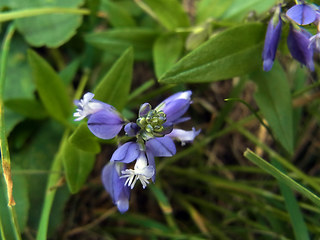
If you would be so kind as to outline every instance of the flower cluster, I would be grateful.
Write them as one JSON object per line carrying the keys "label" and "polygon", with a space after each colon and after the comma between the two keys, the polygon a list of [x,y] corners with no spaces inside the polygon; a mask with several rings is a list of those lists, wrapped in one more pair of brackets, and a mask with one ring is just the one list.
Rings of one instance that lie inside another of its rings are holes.
{"label": "flower cluster", "polygon": [[[102,172],[102,181],[105,188],[112,198],[113,202],[121,213],[127,211],[129,207],[130,192],[139,180],[144,189],[151,179],[154,183],[156,170],[155,161],[155,157],[172,157],[176,152],[176,148],[173,140],[177,140],[184,144],[188,142],[192,142],[196,136],[200,133],[200,130],[196,131],[194,128],[190,131],[174,128],[175,124],[189,120],[189,117],[183,117],[191,103],[191,91],[186,91],[177,93],[166,99],[153,109],[149,103],[145,103],[140,106],[137,122],[129,122],[124,120],[114,107],[100,101],[93,99],[94,94],[90,93],[86,93],[81,100],[75,102],[78,108],[74,114],[75,121],[79,121],[87,117],[87,126],[93,134],[102,139],[110,139],[118,135],[123,127],[127,136],[134,138],[134,141],[129,141],[119,146],[112,156],[110,161],[104,168]],[[134,168],[129,168],[130,164]]]}
{"label": "flower cluster", "polygon": [[[287,46],[293,58],[297,60],[302,64],[308,67],[312,71],[314,71],[314,67],[313,58],[314,52],[320,52],[320,10],[318,6],[314,5],[309,5],[303,2],[288,9],[285,16],[281,14],[281,5],[277,6],[272,18],[269,22],[266,34],[263,52],[262,56],[263,60],[263,68],[265,72],[271,70],[275,57],[281,34],[282,22],[284,20],[290,22],[290,28],[287,40]],[[317,25],[317,33],[313,36],[306,30],[299,26],[313,24]]]}

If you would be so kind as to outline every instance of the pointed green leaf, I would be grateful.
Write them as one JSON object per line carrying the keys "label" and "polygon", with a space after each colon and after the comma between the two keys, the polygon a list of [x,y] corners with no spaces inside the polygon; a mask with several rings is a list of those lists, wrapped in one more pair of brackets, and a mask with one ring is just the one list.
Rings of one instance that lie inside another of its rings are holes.
{"label": "pointed green leaf", "polygon": [[133,49],[129,48],[122,54],[120,58],[116,61],[108,72],[103,78],[99,84],[94,90],[95,98],[101,101],[108,103],[116,108],[120,111],[125,105],[127,101],[130,89],[132,77],[133,63]]}
{"label": "pointed green leaf", "polygon": [[136,25],[135,21],[126,10],[125,8],[124,8],[116,2],[113,2],[109,0],[102,0],[101,5],[101,10],[107,12],[108,18],[112,26],[117,27],[135,27]]}
{"label": "pointed green leaf", "polygon": [[71,193],[77,193],[85,182],[87,178],[93,167],[95,158],[95,154],[83,151],[76,147],[67,140],[64,146],[62,151],[63,157],[63,164],[68,185],[69,189]]}
{"label": "pointed green leaf", "polygon": [[[76,32],[76,30],[80,25],[82,21],[82,16],[78,14],[66,14],[60,13],[58,14],[48,14],[37,16],[19,19],[16,20],[16,24],[18,29],[25,38],[30,45],[39,47],[40,46],[56,47],[60,46],[71,38]],[[56,0],[45,1],[41,0],[24,1],[16,0],[10,0],[12,1],[11,5],[14,10],[26,10],[32,8],[57,7],[66,8],[75,8],[82,4],[83,0],[70,0],[66,1]]]}
{"label": "pointed green leaf", "polygon": [[196,17],[197,23],[201,23],[205,21],[210,17],[216,19],[220,18],[227,10],[232,4],[234,0],[202,0],[198,2],[197,3],[196,8],[197,12],[196,13]]}
{"label": "pointed green leaf", "polygon": [[285,74],[279,63],[275,62],[274,66],[270,72],[265,72],[261,71],[253,75],[252,77],[258,87],[258,90],[255,95],[255,99],[261,111],[271,128],[273,133],[278,140],[287,151],[291,154],[293,154],[294,147],[293,134],[293,118],[292,101],[291,97],[289,84]]}
{"label": "pointed green leaf", "polygon": [[88,128],[86,123],[84,122],[82,123],[81,123],[69,138],[70,143],[71,143],[78,148],[84,151],[93,153],[97,153],[101,151],[100,145],[96,137],[92,134]]}
{"label": "pointed green leaf", "polygon": [[153,47],[153,56],[156,75],[159,78],[165,72],[171,68],[176,62],[180,56],[181,52],[182,52],[184,43],[182,38],[180,36],[172,34],[166,34],[161,36],[156,40],[156,41]]}
{"label": "pointed green leaf", "polygon": [[222,32],[218,33],[209,40],[177,62],[170,70],[163,75],[159,81],[163,83],[182,83],[191,82],[196,83],[217,81],[226,79],[237,76],[243,75],[260,68],[262,64],[261,58],[262,46],[264,41],[265,31],[265,25],[258,23],[252,23],[248,24],[245,24],[228,29]]}
{"label": "pointed green leaf", "polygon": [[187,15],[184,11],[182,5],[176,0],[156,0],[158,1],[150,0],[137,0],[136,3],[143,9],[152,17],[169,30],[174,30],[179,27],[187,27],[190,25],[189,20]]}
{"label": "pointed green leaf", "polygon": [[32,75],[34,79],[38,92],[44,106],[49,114],[55,119],[61,122],[65,122],[69,116],[71,112],[71,101],[67,93],[66,88],[62,81],[58,75],[48,63],[40,56],[35,52],[29,49],[28,54],[29,63],[32,70]]}
{"label": "pointed green leaf", "polygon": [[159,32],[151,29],[135,28],[128,28],[120,29],[112,29],[110,30],[86,35],[86,41],[96,47],[114,54],[121,55],[127,48],[132,46],[134,49],[135,55],[134,57],[138,60],[147,60],[151,59],[152,55],[152,47],[155,40]]}

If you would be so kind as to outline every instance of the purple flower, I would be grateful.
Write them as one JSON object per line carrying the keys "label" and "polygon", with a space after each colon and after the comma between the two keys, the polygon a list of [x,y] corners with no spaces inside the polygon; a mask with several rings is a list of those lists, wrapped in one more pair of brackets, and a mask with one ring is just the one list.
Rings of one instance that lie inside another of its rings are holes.
{"label": "purple flower", "polygon": [[309,47],[310,43],[309,40],[310,34],[307,32],[301,29],[301,30],[296,29],[291,26],[290,25],[290,29],[287,41],[287,44],[293,58],[297,60],[301,63],[305,65],[312,71],[314,71],[313,54],[313,49]]}
{"label": "purple flower", "polygon": [[[173,139],[181,141],[183,145],[187,142],[192,142],[199,132],[194,129],[191,131],[187,131],[172,128],[174,124],[190,119],[183,116],[191,104],[191,91],[186,91],[177,93],[166,99],[154,109],[147,103],[142,104],[139,110],[138,118],[135,123],[131,122],[125,125],[124,130],[127,136],[136,138],[136,141],[129,141],[119,146],[113,154],[110,160],[110,163],[105,166],[102,173],[102,179],[104,187],[110,195],[114,203],[122,213],[128,210],[129,204],[130,190],[133,189],[136,183],[140,182],[143,188],[146,188],[150,180],[155,181],[156,166],[154,157],[170,157],[176,154],[176,148]],[[116,110],[111,106],[93,99],[93,93],[86,93],[82,100],[75,102],[78,107],[77,111],[74,115],[77,121],[87,117],[88,119],[88,127],[93,134],[102,139],[109,139],[115,137],[120,131],[124,125],[124,121]],[[131,168],[127,167],[128,164],[133,167]]]}
{"label": "purple flower", "polygon": [[273,65],[274,60],[276,55],[277,48],[279,43],[279,40],[281,35],[282,23],[280,15],[280,6],[279,9],[279,14],[270,20],[268,26],[265,39],[264,48],[262,56],[263,60],[263,67],[264,71],[270,71]]}
{"label": "purple flower", "polygon": [[302,3],[304,4],[298,4],[290,8],[286,13],[287,17],[294,21],[296,23],[300,25],[307,25],[313,23],[316,19],[316,10],[314,9],[309,5]]}
{"label": "purple flower", "polygon": [[96,136],[102,139],[110,139],[116,136],[121,130],[124,123],[123,119],[121,118],[119,114],[114,107],[108,104],[101,102],[97,100],[93,99],[94,96],[95,95],[89,92],[84,95],[83,99],[74,103],[79,107],[73,115],[78,118],[74,120],[77,121],[81,120],[86,117],[88,118],[88,127],[91,132]]}
{"label": "purple flower", "polygon": [[121,178],[120,177],[120,172],[122,171],[123,167],[123,165],[121,168],[121,164],[114,162],[110,162],[103,168],[102,175],[102,181],[104,186],[106,190],[110,195],[114,204],[115,204],[120,212],[123,213],[127,211],[129,207],[130,189],[129,187],[125,185],[125,179]]}

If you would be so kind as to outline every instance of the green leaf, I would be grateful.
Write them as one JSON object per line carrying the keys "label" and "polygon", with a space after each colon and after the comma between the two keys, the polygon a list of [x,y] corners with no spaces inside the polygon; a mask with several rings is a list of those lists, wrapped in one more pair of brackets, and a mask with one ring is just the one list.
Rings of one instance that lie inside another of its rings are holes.
{"label": "green leaf", "polygon": [[[25,38],[30,45],[38,47],[42,46],[55,47],[59,47],[70,39],[76,32],[76,30],[80,25],[82,21],[82,16],[73,14],[64,14],[61,13],[57,14],[48,14],[41,16],[37,16],[26,18],[16,20],[16,25],[18,29]],[[32,8],[54,7],[69,8],[73,8],[77,7],[82,4],[83,0],[70,0],[66,1],[60,0],[49,0],[51,1],[36,0],[28,1],[12,0],[11,6],[15,10],[20,10]]]}
{"label": "green leaf", "polygon": [[32,79],[31,70],[28,64],[27,59],[27,50],[28,46],[19,35],[15,35],[12,39],[11,46],[8,56],[7,67],[7,73],[4,94],[4,100],[12,99],[17,98],[26,98],[30,99],[34,97],[34,93],[35,87],[34,83]]}
{"label": "green leaf", "polygon": [[319,208],[320,206],[320,198],[309,190],[298,183],[287,175],[283,173],[279,170],[263,159],[257,155],[249,149],[247,149],[244,154],[245,157],[253,163],[260,167],[262,169],[270,174],[282,183],[294,190],[297,191],[317,205]]}
{"label": "green leaf", "polygon": [[189,20],[187,15],[184,11],[182,5],[176,0],[156,0],[158,1],[150,0],[136,0],[136,3],[152,17],[155,19],[166,28],[169,30],[174,30],[179,27],[187,27],[190,25]]}
{"label": "green leaf", "polygon": [[249,0],[245,1],[241,0],[201,0],[197,5],[197,13],[196,15],[198,24],[206,20],[211,17],[212,18],[222,20],[226,20],[241,21],[252,12],[260,14],[268,10],[276,4],[276,0],[265,1],[257,0]]}
{"label": "green leaf", "polygon": [[61,122],[65,122],[69,116],[71,112],[71,101],[67,93],[66,88],[59,76],[47,62],[35,52],[29,49],[28,54],[29,63],[31,67],[34,80],[40,97],[44,106],[49,114],[55,119]]}
{"label": "green leaf", "polygon": [[252,23],[248,24],[245,24],[231,28],[217,34],[205,43],[191,52],[179,61],[167,72],[163,75],[159,81],[163,83],[182,83],[191,82],[196,83],[217,81],[226,79],[237,76],[243,75],[260,68],[262,64],[261,58],[262,46],[264,41],[265,31],[264,25],[259,23]]}
{"label": "green leaf", "polygon": [[135,21],[126,10],[125,8],[124,8],[116,2],[113,2],[109,0],[102,0],[100,9],[107,12],[108,18],[112,26],[117,27],[135,27],[136,25]]}
{"label": "green leaf", "polygon": [[13,99],[5,101],[5,106],[6,106],[15,112],[20,114],[23,116],[33,119],[42,119],[48,116],[48,115],[42,104],[36,100],[32,99],[28,99],[16,98],[18,99]]}
{"label": "green leaf", "polygon": [[292,101],[291,97],[289,84],[285,74],[279,63],[275,62],[273,67],[270,72],[265,72],[261,71],[253,75],[252,77],[254,81],[258,86],[258,90],[254,96],[257,103],[262,113],[266,119],[271,128],[274,135],[284,148],[292,155],[294,150],[293,131],[293,120]]}
{"label": "green leaf", "polygon": [[92,134],[88,128],[86,122],[82,122],[77,128],[69,138],[68,140],[78,148],[84,151],[93,153],[97,153],[101,151],[100,145],[97,138]]}
{"label": "green leaf", "polygon": [[178,35],[172,34],[167,34],[160,36],[156,41],[153,47],[153,56],[156,75],[159,78],[165,72],[171,68],[176,62],[180,56],[182,52],[184,43],[182,38]]}
{"label": "green leaf", "polygon": [[250,14],[250,12],[255,12],[258,14],[260,14],[268,10],[273,7],[276,3],[276,0],[263,1],[259,0],[249,0],[245,1],[241,0],[233,0],[232,3],[225,13],[224,11],[223,15],[221,15],[221,19],[230,20],[236,20],[241,21],[242,19]]}
{"label": "green leaf", "polygon": [[86,41],[96,47],[100,49],[105,50],[109,52],[117,55],[121,55],[127,48],[131,46],[134,48],[135,56],[136,60],[147,60],[151,59],[152,55],[152,47],[155,40],[158,34],[155,30],[150,29],[136,28],[129,28],[127,29],[112,29],[110,30],[86,35]]}
{"label": "green leaf", "polygon": [[197,1],[196,10],[196,17],[197,23],[201,23],[205,21],[209,18],[211,17],[215,19],[217,19],[221,17],[228,9],[232,4],[235,0],[202,0],[198,2]]}
{"label": "green leaf", "polygon": [[61,78],[66,85],[70,84],[74,78],[78,70],[80,63],[81,59],[79,58],[77,58],[74,60],[59,73],[60,78]]}
{"label": "green leaf", "polygon": [[69,189],[71,193],[77,193],[85,182],[94,165],[95,157],[93,153],[86,152],[81,150],[77,148],[67,140],[64,145],[62,150],[63,160],[63,164],[68,185]]}
{"label": "green leaf", "polygon": [[95,94],[95,98],[101,101],[108,103],[116,108],[121,111],[125,105],[127,101],[130,89],[132,77],[133,63],[133,51],[131,47],[124,52],[121,56],[114,64],[95,89],[93,93]]}

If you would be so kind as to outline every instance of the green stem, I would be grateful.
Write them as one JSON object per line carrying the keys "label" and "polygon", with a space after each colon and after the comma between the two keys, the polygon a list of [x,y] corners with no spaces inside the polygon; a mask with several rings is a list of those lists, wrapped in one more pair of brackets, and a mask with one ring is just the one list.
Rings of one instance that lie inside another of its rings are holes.
{"label": "green stem", "polygon": [[75,14],[86,15],[90,14],[90,10],[86,9],[68,8],[61,8],[57,7],[53,8],[50,8],[46,7],[48,8],[43,8],[27,9],[23,10],[13,11],[2,13],[0,15],[0,22],[3,22],[17,19],[22,18],[31,17],[35,16],[42,15],[57,13],[62,14],[62,13],[69,14]]}
{"label": "green stem", "polygon": [[38,229],[37,240],[46,240],[47,238],[47,233],[49,222],[50,214],[53,203],[58,186],[57,186],[61,177],[62,162],[62,158],[61,154],[63,147],[63,146],[69,135],[69,130],[67,129],[64,133],[64,134],[61,141],[58,152],[55,157],[52,164],[51,168],[51,172],[56,172],[56,174],[52,174],[49,176],[47,185],[46,189],[46,193],[45,197],[39,225]]}
{"label": "green stem", "polygon": [[8,55],[10,47],[11,40],[15,31],[15,27],[12,23],[8,28],[6,35],[4,39],[2,47],[2,51],[0,63],[0,123],[0,140],[1,158],[3,174],[6,183],[7,189],[8,201],[8,205],[10,213],[10,219],[13,225],[15,237],[17,239],[21,239],[20,231],[14,207],[15,203],[12,192],[13,190],[13,186],[11,172],[11,164],[10,157],[9,148],[6,136],[5,126],[4,111],[4,89],[5,85],[6,71]]}

